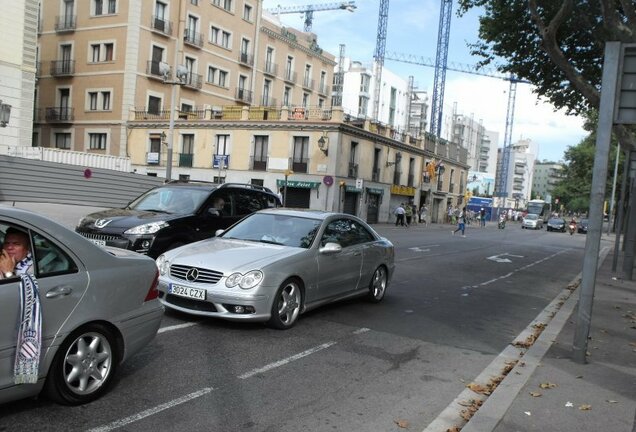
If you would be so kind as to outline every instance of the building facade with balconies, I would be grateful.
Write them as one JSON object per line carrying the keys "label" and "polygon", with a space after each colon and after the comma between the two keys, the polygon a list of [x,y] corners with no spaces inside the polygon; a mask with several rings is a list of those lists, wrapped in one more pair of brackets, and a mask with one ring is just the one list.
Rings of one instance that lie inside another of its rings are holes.
{"label": "building facade with balconies", "polygon": [[552,192],[554,188],[561,180],[563,176],[563,164],[554,162],[546,161],[539,162],[537,161],[534,166],[534,172],[532,184],[532,190],[531,195],[533,199],[542,199],[547,200],[548,197],[552,197]]}
{"label": "building facade with balconies", "polygon": [[500,184],[499,179],[503,172],[507,170],[507,177],[505,180],[507,196],[502,198],[505,202],[498,204],[504,207],[517,208],[521,208],[525,207],[526,202],[531,199],[531,193],[536,155],[536,144],[528,139],[522,139],[510,145],[510,153],[508,169],[502,170],[503,149],[498,149],[498,164],[496,184]]}

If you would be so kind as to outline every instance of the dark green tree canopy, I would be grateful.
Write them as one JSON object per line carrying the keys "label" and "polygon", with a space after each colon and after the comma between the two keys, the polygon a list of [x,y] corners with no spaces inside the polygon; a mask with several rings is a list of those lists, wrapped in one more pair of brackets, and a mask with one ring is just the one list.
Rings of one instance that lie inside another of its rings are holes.
{"label": "dark green tree canopy", "polygon": [[[546,98],[557,108],[565,108],[570,114],[584,114],[599,107],[604,47],[606,41],[636,42],[636,6],[633,0],[459,0],[459,15],[475,7],[483,7],[484,13],[480,18],[480,40],[471,45],[473,53],[482,57],[481,65],[494,64],[500,72],[514,75],[533,83],[539,96]],[[620,125],[614,129],[621,143],[636,149],[636,139],[633,132]],[[504,58],[505,64],[495,64],[499,58]]]}

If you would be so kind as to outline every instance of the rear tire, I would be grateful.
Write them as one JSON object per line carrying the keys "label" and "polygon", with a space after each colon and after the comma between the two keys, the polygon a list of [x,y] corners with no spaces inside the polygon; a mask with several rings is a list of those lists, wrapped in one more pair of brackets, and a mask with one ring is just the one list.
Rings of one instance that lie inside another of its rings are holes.
{"label": "rear tire", "polygon": [[293,277],[284,281],[278,289],[273,301],[270,318],[267,324],[270,327],[281,330],[292,328],[297,321],[302,309],[303,299],[300,283],[301,282]]}
{"label": "rear tire", "polygon": [[90,324],[77,330],[70,335],[59,348],[51,365],[45,385],[45,391],[52,400],[65,405],[78,405],[88,403],[102,396],[108,389],[111,384],[117,369],[120,355],[115,337],[107,327],[99,324]]}

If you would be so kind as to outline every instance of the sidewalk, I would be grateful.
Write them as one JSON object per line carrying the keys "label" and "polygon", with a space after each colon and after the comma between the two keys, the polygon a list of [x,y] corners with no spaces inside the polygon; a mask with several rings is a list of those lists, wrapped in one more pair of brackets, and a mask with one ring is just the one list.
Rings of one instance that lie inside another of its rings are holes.
{"label": "sidewalk", "polygon": [[588,432],[636,432],[636,281],[620,280],[620,273],[611,273],[613,247],[602,263],[597,273],[588,352],[588,364],[582,365],[573,361],[571,352],[577,318],[577,306],[580,287],[576,289],[521,359],[463,428],[461,432],[527,432],[531,431]]}

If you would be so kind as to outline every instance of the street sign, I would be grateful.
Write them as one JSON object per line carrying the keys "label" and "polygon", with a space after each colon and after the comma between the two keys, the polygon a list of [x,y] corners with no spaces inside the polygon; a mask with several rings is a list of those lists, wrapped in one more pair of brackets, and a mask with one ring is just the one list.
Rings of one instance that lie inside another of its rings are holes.
{"label": "street sign", "polygon": [[361,178],[357,178],[356,181],[356,189],[362,189],[363,187],[363,179]]}
{"label": "street sign", "polygon": [[218,154],[214,154],[213,157],[213,168],[224,168],[228,167],[229,163],[229,155]]}

